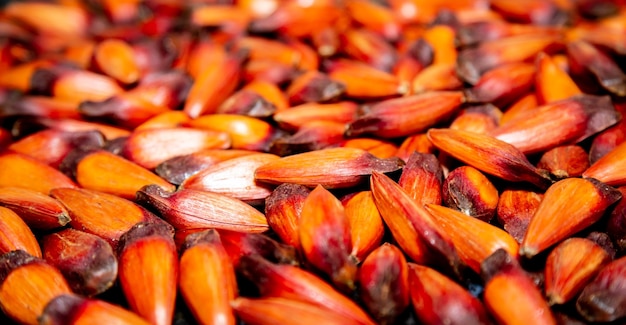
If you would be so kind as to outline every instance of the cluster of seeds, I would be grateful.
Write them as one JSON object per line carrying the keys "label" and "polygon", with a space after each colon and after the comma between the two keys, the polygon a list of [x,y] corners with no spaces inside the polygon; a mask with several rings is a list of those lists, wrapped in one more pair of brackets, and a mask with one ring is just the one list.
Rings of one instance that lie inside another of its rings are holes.
{"label": "cluster of seeds", "polygon": [[188,0],[59,0],[55,2],[13,1],[0,10],[0,303],[6,322],[25,324],[286,324],[309,325],[332,324],[622,324],[626,317],[626,178],[626,0]]}

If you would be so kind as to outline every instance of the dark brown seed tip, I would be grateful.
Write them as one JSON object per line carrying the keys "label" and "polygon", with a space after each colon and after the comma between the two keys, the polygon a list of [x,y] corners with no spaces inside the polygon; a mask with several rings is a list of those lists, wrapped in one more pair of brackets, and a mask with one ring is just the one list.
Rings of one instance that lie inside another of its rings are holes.
{"label": "dark brown seed tip", "polygon": [[481,275],[485,282],[487,282],[494,276],[502,272],[507,272],[513,269],[521,269],[521,267],[516,259],[513,258],[506,250],[502,249],[498,249],[481,263]]}
{"label": "dark brown seed tip", "polygon": [[40,324],[45,325],[61,325],[72,324],[76,315],[79,311],[80,306],[85,302],[85,298],[72,294],[63,294],[53,299],[47,304],[39,321]]}
{"label": "dark brown seed tip", "polygon": [[73,179],[76,179],[76,172],[78,165],[82,159],[91,154],[99,150],[99,148],[95,147],[78,147],[73,150],[69,152],[61,162],[59,166],[59,170]]}
{"label": "dark brown seed tip", "polygon": [[224,248],[230,257],[234,265],[238,265],[241,258],[252,255],[262,257],[274,263],[283,264],[299,265],[299,261],[296,250],[293,246],[281,243],[263,234],[253,233],[246,233],[234,231],[220,230],[220,239]]}
{"label": "dark brown seed tip", "polygon": [[163,222],[140,222],[134,226],[123,235],[120,238],[118,248],[118,254],[121,254],[125,248],[135,242],[144,238],[153,236],[173,239],[174,235],[174,228],[167,223]]}
{"label": "dark brown seed tip", "polygon": [[154,196],[158,197],[167,198],[174,194],[165,190],[159,186],[154,184],[150,184],[152,185],[147,185],[143,187],[137,191],[136,196],[136,202],[142,203],[147,202],[151,202],[153,201],[152,197]]}
{"label": "dark brown seed tip", "polygon": [[197,245],[221,245],[220,235],[217,230],[213,229],[208,230],[194,233],[187,235],[183,244],[180,251],[181,256],[186,250],[191,248]]}
{"label": "dark brown seed tip", "polygon": [[617,189],[602,182],[596,179],[592,178],[587,178],[587,180],[591,182],[598,190],[603,200],[605,200],[607,206],[612,204],[618,201],[622,198],[622,194]]}
{"label": "dark brown seed tip", "polygon": [[51,300],[46,306],[39,320],[39,324],[46,325],[59,325],[72,324],[75,314],[83,303],[85,299],[73,294],[63,294]]}
{"label": "dark brown seed tip", "polygon": [[175,185],[179,185],[185,180],[205,167],[203,163],[194,161],[192,156],[186,155],[188,156],[177,156],[161,163],[155,168],[155,173]]}
{"label": "dark brown seed tip", "polygon": [[0,286],[6,278],[13,270],[25,265],[40,261],[42,260],[33,256],[22,250],[16,250],[3,254],[5,255],[0,256]]}
{"label": "dark brown seed tip", "polygon": [[30,87],[33,93],[38,94],[45,94],[50,93],[53,87],[56,80],[58,79],[59,75],[50,69],[38,69],[32,74],[30,82]]}
{"label": "dark brown seed tip", "polygon": [[626,317],[626,255],[610,263],[603,268],[593,281],[584,288],[576,303],[576,307],[579,313],[587,320],[591,322],[609,322]]}
{"label": "dark brown seed tip", "polygon": [[269,225],[272,229],[280,238],[285,243],[291,245],[296,248],[300,247],[298,228],[298,222],[305,198],[310,194],[310,189],[303,185],[288,183],[283,183],[274,189],[272,193],[265,201],[265,214]]}
{"label": "dark brown seed tip", "polygon": [[604,232],[597,231],[593,231],[586,236],[586,238],[592,241],[597,244],[604,249],[604,250],[609,256],[612,261],[617,254],[617,252],[609,234]]}
{"label": "dark brown seed tip", "polygon": [[482,73],[494,65],[498,58],[493,55],[487,54],[477,49],[467,49],[460,52],[457,59],[456,70],[457,75],[465,81],[473,85],[478,82]]}

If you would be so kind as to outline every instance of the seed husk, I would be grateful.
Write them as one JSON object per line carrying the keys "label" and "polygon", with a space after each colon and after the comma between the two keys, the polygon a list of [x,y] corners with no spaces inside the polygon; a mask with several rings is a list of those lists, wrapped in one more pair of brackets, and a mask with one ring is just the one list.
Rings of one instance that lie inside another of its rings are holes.
{"label": "seed husk", "polygon": [[192,311],[196,320],[201,324],[210,324],[216,322],[227,324],[235,324],[236,320],[230,304],[237,294],[237,285],[234,268],[221,242],[219,233],[213,229],[187,236],[180,259],[180,276],[178,282],[182,296]]}
{"label": "seed husk", "polygon": [[263,202],[271,193],[272,188],[264,184],[257,183],[254,177],[255,170],[261,166],[279,159],[278,155],[259,153],[232,158],[209,167],[186,179],[180,186],[182,188],[191,189],[223,194],[230,197],[238,199],[251,204],[258,204]]}
{"label": "seed husk", "polygon": [[385,223],[389,227],[393,237],[406,254],[414,261],[422,264],[437,265],[453,274],[460,275],[463,267],[459,256],[450,237],[434,218],[424,207],[414,200],[396,183],[385,175],[378,173],[372,173],[371,188],[375,203]]}
{"label": "seed husk", "polygon": [[520,254],[529,258],[534,256],[562,240],[590,226],[599,220],[607,208],[621,198],[621,193],[615,189],[594,179],[567,178],[554,184],[547,190],[541,203],[532,218],[520,247]]}
{"label": "seed husk", "polygon": [[245,53],[240,52],[223,58],[223,60],[215,60],[218,62],[213,62],[212,68],[208,67],[204,69],[197,75],[191,88],[189,91],[188,98],[185,103],[184,110],[190,117],[194,118],[215,112],[219,106],[235,89],[239,80],[241,62],[245,57]]}
{"label": "seed husk", "polygon": [[613,94],[620,97],[626,96],[626,75],[613,60],[597,49],[595,46],[584,41],[577,41],[568,43],[567,48],[567,54],[570,59],[572,68],[576,73],[584,73],[586,69],[594,76],[601,86]]}
{"label": "seed husk", "polygon": [[352,242],[352,251],[350,255],[357,261],[361,261],[373,250],[380,246],[385,232],[384,225],[378,209],[375,204],[371,191],[363,191],[346,196],[340,200],[344,207],[346,216],[349,222]]}
{"label": "seed husk", "polygon": [[624,308],[626,299],[624,288],[626,284],[625,279],[626,258],[622,257],[615,260],[602,269],[598,274],[583,290],[576,302],[576,307],[579,313],[587,320],[593,322],[608,322],[619,319],[625,316],[626,312]]}
{"label": "seed husk", "polygon": [[241,273],[257,285],[263,297],[278,297],[311,303],[321,307],[329,309],[350,319],[356,324],[375,324],[373,320],[355,303],[347,297],[343,295],[320,278],[315,275],[297,267],[289,265],[281,265],[273,264],[258,256],[247,256],[241,259],[239,269]]}
{"label": "seed husk", "polygon": [[[608,235],[615,244],[617,250],[622,252],[626,251],[626,200],[621,200],[615,205],[608,218],[606,227],[606,231]],[[621,187],[617,189],[624,195],[626,188]]]}
{"label": "seed husk", "polygon": [[35,133],[12,143],[8,148],[13,151],[24,154],[45,162],[52,167],[58,168],[65,157],[74,149],[80,147],[102,147],[104,144],[104,136],[99,132],[95,131],[73,132],[69,132],[51,129],[47,129]]}
{"label": "seed husk", "polygon": [[203,130],[188,128],[179,128],[172,128],[145,129],[133,132],[129,137],[122,151],[122,155],[130,160],[143,167],[149,169],[153,169],[161,163],[173,157],[189,154],[205,149],[226,149],[231,147],[232,141],[228,134],[219,131]]}
{"label": "seed husk", "polygon": [[173,238],[174,232],[172,226],[162,223],[139,223],[133,227],[120,238],[120,243],[118,247],[119,277],[120,284],[131,309],[151,323],[163,325],[172,323],[173,318],[179,269],[179,262]]}
{"label": "seed husk", "polygon": [[549,103],[568,98],[582,94],[582,92],[569,75],[559,67],[553,58],[544,53],[540,53],[537,57],[535,63],[537,70],[535,77],[535,87],[538,99],[540,103]]}
{"label": "seed husk", "polygon": [[12,129],[12,133],[15,135],[22,136],[26,133],[30,132],[34,129],[45,129],[49,128],[69,132],[94,131],[98,131],[103,134],[106,140],[111,140],[123,137],[127,137],[130,133],[128,130],[102,123],[79,120],[78,117],[63,117],[59,118],[43,117],[27,117],[17,120]]}
{"label": "seed husk", "polygon": [[[614,1],[391,0],[384,4],[368,0],[328,1],[240,0],[234,3],[108,1],[9,4],[0,13],[0,157],[18,152],[52,168],[47,171],[30,163],[15,163],[1,175],[5,185],[25,187],[11,209],[23,218],[37,240],[66,233],[61,227],[88,232],[118,247],[120,234],[139,222],[150,221],[161,225],[174,224],[174,243],[183,255],[185,239],[217,228],[227,259],[188,269],[200,278],[194,287],[207,294],[227,279],[205,279],[198,270],[232,264],[241,269],[257,257],[310,274],[318,281],[292,296],[313,300],[316,293],[344,292],[343,302],[320,305],[289,298],[266,297],[254,284],[261,281],[263,272],[241,272],[236,280],[241,298],[220,299],[232,324],[232,307],[240,306],[237,323],[264,306],[274,314],[258,313],[247,322],[379,323],[389,319],[381,309],[393,301],[386,292],[375,295],[383,300],[366,309],[366,290],[357,283],[354,291],[317,266],[333,261],[304,254],[325,251],[321,236],[341,233],[352,241],[352,249],[337,250],[358,266],[371,252],[392,244],[403,250],[407,259],[421,263],[459,283],[463,290],[443,301],[461,300],[470,293],[494,307],[486,311],[500,323],[552,323],[551,319],[527,319],[535,309],[547,316],[545,303],[555,302],[550,311],[559,322],[570,324],[592,323],[576,309],[576,293],[561,305],[554,298],[570,289],[537,296],[535,288],[520,283],[532,281],[541,289],[547,258],[574,236],[588,239],[613,259],[623,257],[624,228],[623,208],[610,193],[599,211],[587,214],[582,201],[598,207],[591,188],[584,196],[548,198],[572,206],[550,213],[564,225],[560,228],[541,221],[557,240],[530,258],[520,258],[525,280],[507,274],[501,286],[519,288],[510,291],[491,288],[476,277],[476,265],[466,273],[459,252],[474,242],[489,242],[494,228],[523,243],[525,234],[539,231],[527,228],[546,190],[557,180],[599,179],[613,186],[622,186],[621,156],[590,168],[585,161],[597,162],[624,141],[623,96],[626,15]],[[42,323],[143,323],[138,317],[97,300],[62,297]],[[191,175],[238,158],[241,150],[250,155],[277,154],[276,163],[294,158],[298,166],[278,165],[260,178],[238,164],[220,180],[208,177],[201,191],[190,192],[197,175],[176,191]],[[423,204],[449,205],[489,220],[499,195],[497,219],[484,224],[490,231],[467,233],[469,219],[453,230],[442,231]],[[321,203],[334,202],[335,210],[311,203],[327,224],[341,224],[326,233],[310,226],[300,228],[302,203],[319,184],[331,192]],[[398,311],[395,323],[428,323],[427,315],[453,316],[474,308],[465,303],[454,312],[438,302],[435,307]],[[487,136],[469,144],[442,143],[435,131],[443,129],[464,132],[457,140],[475,137],[469,132]],[[131,310],[121,285],[114,285],[96,297]],[[182,296],[175,306],[173,323],[193,322],[193,311]],[[304,275],[295,273],[268,281],[286,291]],[[172,246],[170,237],[168,253],[148,261],[145,270],[166,269]],[[587,302],[611,290],[595,289],[583,304],[586,315],[608,314]],[[570,263],[555,263],[560,276],[569,276],[581,254],[568,254]],[[243,199],[209,204],[197,198],[215,195],[207,189]],[[379,281],[372,289],[400,279],[388,272],[370,271]],[[561,210],[577,219],[598,219],[582,230],[568,223]],[[55,177],[57,170],[75,182],[32,188]],[[412,99],[431,97],[417,114],[407,114]],[[300,232],[313,229],[315,244],[303,248]],[[473,182],[468,168],[484,174],[492,186]],[[498,145],[490,152],[491,137],[507,140],[518,152]],[[97,150],[98,169],[78,151]],[[44,210],[45,225],[28,212],[31,205]],[[464,186],[446,186],[447,201],[440,194],[445,175],[448,185],[461,178]],[[366,119],[386,110],[393,115],[381,123]],[[430,163],[413,168],[415,150]],[[445,92],[460,98],[457,105],[445,105]],[[141,165],[141,170],[119,167],[123,159]],[[233,155],[199,156],[205,148]],[[492,263],[492,275],[507,269],[506,263]],[[69,190],[83,191],[92,193],[72,201]],[[423,286],[450,289],[455,286],[429,281]],[[467,234],[463,244],[451,240],[453,233]],[[136,199],[163,219],[130,203]],[[104,188],[108,183],[121,180],[127,187]],[[619,296],[609,292],[608,303],[620,303]],[[31,285],[15,285],[16,295]],[[260,195],[250,196],[259,186],[266,190]],[[421,246],[431,257],[414,253]],[[345,217],[339,211],[336,198],[341,199]],[[77,180],[80,157],[85,167]],[[589,254],[589,267],[600,254]],[[161,189],[135,193],[152,185]],[[157,202],[170,209],[160,214]],[[134,283],[149,278],[134,274]],[[508,253],[516,260],[520,248]],[[265,199],[276,186],[275,197]],[[152,297],[157,288],[144,290]],[[346,236],[345,218],[351,226]]]}
{"label": "seed husk", "polygon": [[273,119],[283,128],[287,130],[295,130],[312,121],[322,120],[346,123],[352,121],[356,115],[358,105],[351,101],[342,101],[337,103],[326,103],[322,104],[318,103],[308,103],[295,106],[277,113],[273,115]]}
{"label": "seed husk", "polygon": [[184,125],[193,128],[222,133],[227,134],[230,138],[230,142],[225,143],[218,147],[214,145],[213,148],[221,148],[223,149],[231,147],[235,149],[262,151],[268,151],[271,144],[274,140],[283,134],[283,132],[264,121],[256,118],[243,115],[231,114],[208,114],[185,123]]}
{"label": "seed husk", "polygon": [[71,290],[61,273],[54,267],[39,258],[33,256],[22,250],[15,250],[2,255],[0,259],[0,305],[5,313],[11,318],[21,323],[34,325],[38,323],[38,317],[42,315],[45,305],[59,295],[71,293]]}
{"label": "seed husk", "polygon": [[499,107],[507,106],[529,91],[533,84],[535,73],[535,66],[525,63],[510,63],[492,69],[485,73],[472,88],[466,89],[464,92],[467,102],[474,103],[492,103]]}
{"label": "seed husk", "polygon": [[281,243],[263,234],[225,230],[221,229],[219,231],[222,244],[233,264],[237,267],[241,259],[245,256],[260,256],[272,262],[280,264],[296,265],[300,265],[300,256],[297,251],[293,246]]}
{"label": "seed husk", "polygon": [[[487,134],[496,128],[500,118],[499,116],[493,116],[488,111],[484,111],[477,109],[472,110],[470,109],[463,110],[450,124],[450,128],[460,130],[483,134]],[[476,108],[485,107],[493,107],[495,112],[499,111],[496,107],[490,104],[485,105],[476,107]],[[498,115],[503,115],[500,111]]]}
{"label": "seed husk", "polygon": [[513,146],[505,142],[491,136],[456,130],[446,129],[430,129],[427,134],[430,141],[441,150],[477,169],[489,174],[509,181],[518,182],[528,182],[542,189],[547,188],[551,182],[549,178],[528,162],[523,153]]}
{"label": "seed husk", "polygon": [[456,68],[455,64],[435,64],[428,66],[419,72],[412,81],[411,86],[413,93],[417,94],[419,93],[431,91],[451,91],[460,89],[462,87],[463,83],[456,74]]}
{"label": "seed husk", "polygon": [[[121,236],[132,227],[136,224],[143,221],[158,221],[160,219],[148,211],[130,201],[117,196],[96,191],[83,189],[63,188],[58,188],[51,191],[50,195],[62,203],[69,213],[71,219],[70,224],[75,228],[98,236],[108,241],[111,246],[115,248]],[[94,204],[98,209],[93,208]]]}
{"label": "seed husk", "polygon": [[365,134],[370,134],[384,138],[391,138],[404,136],[423,131],[427,128],[445,120],[454,113],[464,100],[464,95],[460,92],[436,92],[434,91],[421,94],[391,99],[377,103],[368,108],[366,113],[349,124],[346,130],[346,136],[357,136]]}
{"label": "seed husk", "polygon": [[[93,151],[87,151],[81,154],[75,153],[77,157],[73,174],[78,184],[83,188],[102,192],[133,200],[137,191],[144,186],[151,184],[155,184],[167,191],[171,191],[175,190],[175,186],[157,176],[149,170],[134,163],[124,158],[103,150],[95,150]],[[73,163],[67,161],[63,163]]]}
{"label": "seed husk", "polygon": [[432,204],[429,204],[424,207],[432,216],[434,221],[439,223],[443,231],[451,240],[461,259],[465,263],[471,268],[477,272],[480,270],[480,264],[493,253],[499,249],[503,249],[514,256],[517,256],[518,244],[508,233],[486,222],[452,209]]}
{"label": "seed husk", "polygon": [[360,266],[358,277],[360,287],[360,294],[367,308],[377,321],[381,324],[393,324],[398,317],[409,305],[409,268],[401,250],[392,245],[385,243],[370,253]]}
{"label": "seed husk", "polygon": [[498,323],[515,324],[524,324],[528,323],[539,324],[557,324],[547,302],[543,298],[542,294],[528,274],[523,270],[517,261],[501,248],[481,263],[481,272],[486,281],[483,299],[487,308]]}
{"label": "seed husk", "polygon": [[540,34],[534,35],[515,35],[493,40],[482,42],[479,46],[462,50],[458,55],[457,64],[457,73],[462,79],[471,84],[476,84],[482,75],[486,72],[498,66],[508,63],[520,62],[530,58],[534,58],[538,53],[548,50],[559,42],[560,35]]}
{"label": "seed husk", "polygon": [[244,85],[243,90],[247,91],[251,91],[257,94],[270,103],[275,107],[275,112],[274,116],[279,113],[287,110],[290,106],[286,97],[282,90],[276,84],[266,81],[258,80],[254,80]]}
{"label": "seed husk", "polygon": [[0,205],[10,209],[18,214],[27,225],[35,229],[39,229],[50,230],[59,228],[64,226],[71,221],[69,214],[63,205],[58,201],[49,196],[33,190],[24,189],[16,187],[0,187]]}
{"label": "seed husk", "polygon": [[[604,130],[594,137],[589,152],[589,163],[594,164],[614,149],[626,139],[626,120],[622,119],[616,124]],[[624,116],[624,108],[617,105],[616,106],[621,115]]]}
{"label": "seed husk", "polygon": [[441,189],[443,182],[443,170],[439,162],[435,156],[431,154],[414,152],[408,159],[398,183],[412,198],[422,204],[441,204],[443,199]]}
{"label": "seed husk", "polygon": [[345,290],[353,290],[355,286],[355,279],[357,270],[355,261],[351,259],[352,245],[349,221],[345,213],[345,209],[339,200],[328,191],[319,185],[309,193],[303,204],[298,224],[301,251],[308,261],[316,268],[331,277],[333,283],[338,287]]}
{"label": "seed husk", "polygon": [[122,40],[108,39],[98,43],[94,49],[93,63],[96,69],[101,71],[121,82],[127,84],[131,84],[137,81],[140,77],[140,71],[136,61],[133,49],[128,43]]}
{"label": "seed husk", "polygon": [[[144,187],[137,192],[137,201],[155,210],[169,223],[177,229],[196,229],[211,228],[250,232],[265,232],[268,228],[266,218],[262,213],[240,200],[221,194],[198,190],[182,189],[175,192],[167,192],[155,185],[149,185]],[[212,211],[208,215],[206,211]]]}
{"label": "seed husk", "polygon": [[85,101],[101,101],[106,99],[115,95],[121,94],[123,90],[117,83],[115,79],[90,71],[56,65],[49,68],[40,68],[35,71],[31,77],[31,90],[38,94],[49,95],[77,103]]}
{"label": "seed husk", "polygon": [[[353,320],[326,308],[307,302],[290,299],[275,297],[249,299],[251,298],[238,297],[231,303],[239,318],[246,322],[262,325],[281,324],[290,325],[313,325],[317,324],[340,325],[352,322]],[[293,315],[298,315],[298,317],[293,317]]]}
{"label": "seed husk", "polygon": [[359,61],[344,59],[340,59],[328,63],[329,76],[333,79],[345,85],[345,95],[350,98],[361,99],[377,99],[405,94],[408,90],[408,85],[404,84],[395,76],[389,73],[379,70]]}
{"label": "seed husk", "polygon": [[6,152],[0,155],[0,186],[6,186],[23,188],[36,191],[46,195],[54,188],[77,188],[76,184],[68,177],[57,170],[47,165],[43,162],[22,154]]}
{"label": "seed husk", "polygon": [[265,213],[268,223],[271,228],[279,237],[283,242],[299,249],[300,245],[298,226],[301,212],[304,202],[310,191],[306,186],[296,184],[284,183],[274,189],[271,195],[266,199],[265,206]]}
{"label": "seed husk", "polygon": [[168,107],[155,105],[136,94],[126,92],[101,101],[84,101],[79,105],[78,109],[84,119],[105,121],[125,127],[130,128],[134,128],[142,124],[151,118],[160,114],[170,111]]}
{"label": "seed husk", "polygon": [[506,231],[519,243],[521,243],[531,220],[537,209],[543,197],[543,194],[531,190],[516,188],[510,188],[502,191],[498,202],[497,213],[497,219]]}
{"label": "seed husk", "polygon": [[585,178],[593,178],[612,186],[619,186],[626,185],[626,177],[624,177],[621,166],[626,161],[623,157],[626,150],[626,142],[623,142],[614,148],[583,172],[582,176]]}
{"label": "seed husk", "polygon": [[319,184],[327,188],[344,188],[364,183],[373,171],[385,173],[396,171],[405,164],[397,158],[380,159],[361,149],[349,148],[330,148],[284,157],[276,161],[260,167],[255,171],[255,178],[261,181],[275,184],[286,183],[292,183],[304,185],[308,187],[314,187]]}
{"label": "seed husk", "polygon": [[414,151],[420,153],[428,153],[435,154],[436,148],[431,142],[428,138],[426,133],[419,133],[421,134],[412,135],[405,138],[398,149],[396,156],[397,156],[407,163]]}
{"label": "seed husk", "polygon": [[51,300],[46,306],[39,320],[39,324],[43,325],[78,324],[84,324],[98,322],[105,322],[111,324],[115,323],[133,325],[148,325],[150,323],[138,315],[119,306],[100,300],[81,297],[72,293],[67,293],[58,296]]}
{"label": "seed husk", "polygon": [[369,138],[354,138],[350,139],[347,139],[338,143],[338,147],[342,147],[362,149],[367,151],[376,157],[383,159],[394,157],[396,157],[398,149],[396,145],[392,142],[386,140],[382,140]]}
{"label": "seed husk", "polygon": [[179,185],[188,178],[204,169],[226,160],[256,153],[253,151],[244,150],[210,149],[205,149],[190,154],[177,156],[169,159],[159,164],[155,169],[155,173],[172,184]]}
{"label": "seed husk", "polygon": [[584,140],[592,135],[605,129],[618,122],[620,117],[608,97],[585,95],[577,96],[546,104],[535,109],[521,113],[513,119],[491,131],[491,135],[505,142],[512,144],[525,154],[548,150],[560,145],[577,143]]}
{"label": "seed husk", "polygon": [[4,254],[16,250],[22,250],[35,257],[40,258],[42,255],[40,247],[35,236],[25,222],[21,219],[19,215],[9,209],[4,207],[0,207],[0,254]]}
{"label": "seed husk", "polygon": [[444,322],[450,324],[492,324],[485,308],[479,299],[473,296],[464,288],[444,275],[431,268],[417,264],[409,263],[409,268],[410,294],[413,307],[420,321],[425,324],[440,324]]}
{"label": "seed husk", "polygon": [[574,298],[583,288],[606,264],[610,262],[610,256],[602,247],[590,240],[581,238],[571,238],[562,242],[550,253],[546,262],[545,273],[545,289],[546,295],[550,304],[562,304]]}

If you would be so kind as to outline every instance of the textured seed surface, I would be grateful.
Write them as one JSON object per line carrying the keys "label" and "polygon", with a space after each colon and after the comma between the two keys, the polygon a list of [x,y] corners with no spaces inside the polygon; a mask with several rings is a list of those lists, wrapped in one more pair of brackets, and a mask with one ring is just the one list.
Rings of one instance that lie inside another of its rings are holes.
{"label": "textured seed surface", "polygon": [[[626,127],[626,0],[392,0],[78,1],[12,1],[0,7],[0,210],[0,261],[0,323],[83,324],[209,324],[537,324],[624,323],[623,259],[626,253]],[[50,259],[50,265],[28,269],[24,264],[39,256]]]}

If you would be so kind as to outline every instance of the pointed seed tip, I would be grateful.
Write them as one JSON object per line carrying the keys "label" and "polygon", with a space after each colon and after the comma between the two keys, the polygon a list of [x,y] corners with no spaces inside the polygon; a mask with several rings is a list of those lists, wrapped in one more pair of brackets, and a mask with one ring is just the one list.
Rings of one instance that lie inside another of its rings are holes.
{"label": "pointed seed tip", "polygon": [[557,295],[554,293],[547,293],[546,296],[547,301],[549,306],[559,305],[564,303],[565,302],[561,296]]}
{"label": "pointed seed tip", "polygon": [[535,247],[531,247],[523,245],[521,245],[519,251],[519,255],[529,259],[533,257],[538,254],[538,249]]}

